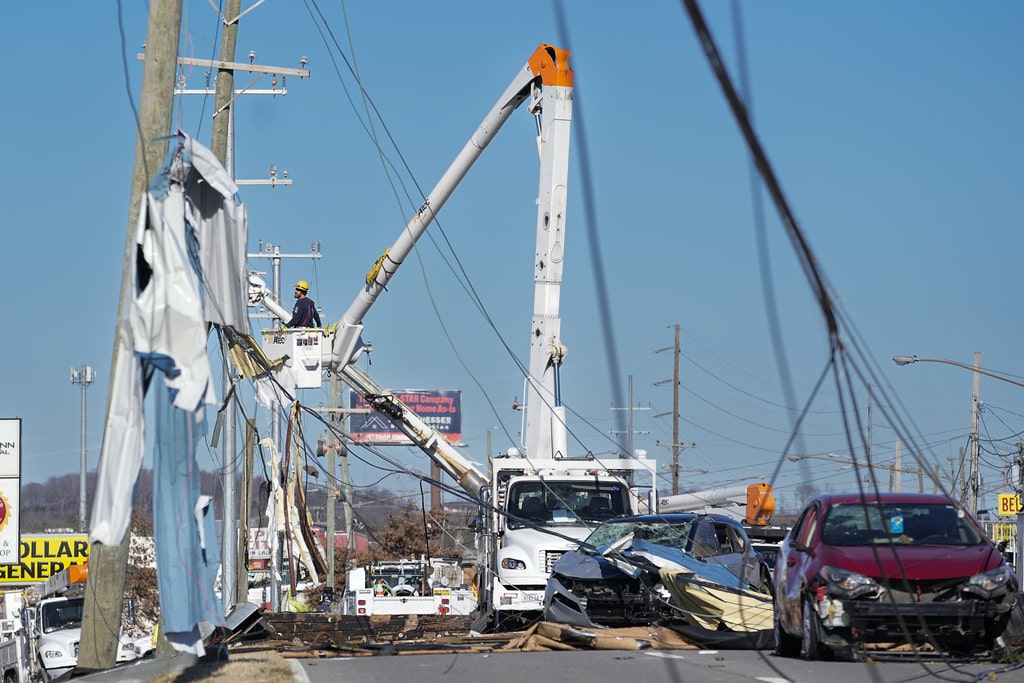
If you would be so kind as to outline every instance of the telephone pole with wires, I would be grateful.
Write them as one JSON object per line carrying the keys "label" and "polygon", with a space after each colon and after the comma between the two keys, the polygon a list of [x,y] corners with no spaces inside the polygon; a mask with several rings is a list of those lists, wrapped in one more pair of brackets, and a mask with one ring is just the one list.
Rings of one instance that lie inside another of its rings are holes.
{"label": "telephone pole with wires", "polygon": [[[671,381],[673,385],[673,431],[671,444],[664,444],[660,442],[655,443],[660,446],[672,446],[672,495],[677,495],[679,491],[679,458],[681,449],[697,447],[694,443],[689,444],[679,443],[679,390],[680,324],[674,324],[675,334],[674,347],[665,347],[657,350],[656,353],[672,350],[674,351],[673,376],[672,380],[662,380],[654,383],[656,387]],[[653,417],[661,417],[669,413],[660,413]]]}
{"label": "telephone pole with wires", "polygon": [[[144,61],[143,78],[139,107],[122,275],[110,368],[118,367],[119,345],[118,328],[127,312],[134,285],[129,267],[135,247],[134,230],[145,190],[167,152],[167,136],[172,124],[173,98],[167,96],[166,85],[174,80],[181,23],[182,0],[152,0],[149,4],[147,32],[147,56]],[[111,669],[115,666],[119,643],[121,608],[125,594],[129,540],[127,533],[119,546],[93,544],[90,554],[90,575],[86,585],[77,671]],[[115,373],[111,371],[107,399],[105,424],[110,415]]]}
{"label": "telephone pole with wires", "polygon": [[[649,435],[651,431],[634,431],[633,424],[633,414],[635,410],[650,410],[650,406],[639,406],[635,407],[633,403],[633,379],[631,374],[628,378],[628,400],[629,406],[624,409],[628,411],[628,424],[626,432],[627,440],[626,449],[628,458],[633,458],[637,455],[634,449],[633,438],[635,434]],[[608,433],[615,434],[622,434],[622,430],[612,430]],[[622,408],[613,406],[611,410],[625,410]]]}
{"label": "telephone pole with wires", "polygon": [[[288,74],[308,78],[309,72],[305,70],[306,58],[302,57],[300,70],[255,65],[255,51],[249,51],[249,64],[234,63],[239,22],[245,12],[241,12],[241,0],[226,0],[223,11],[220,15],[223,26],[219,61],[178,58],[178,65],[203,66],[207,67],[205,87],[199,90],[187,90],[184,74],[180,75],[176,83],[175,95],[200,94],[208,96],[211,92],[209,79],[212,70],[217,69],[214,85],[215,109],[210,149],[238,185],[277,184],[290,185],[286,170],[279,180],[275,164],[270,164],[270,180],[239,180],[235,178],[234,157],[234,103],[242,95],[286,95],[285,80]],[[239,557],[239,538],[236,452],[236,418],[234,408],[229,408],[224,415],[224,435],[222,453],[223,494],[222,517],[222,604],[226,612],[235,604],[237,595],[241,593],[237,585]],[[234,72],[241,69],[255,75],[255,80],[239,91],[234,88]],[[234,380],[229,362],[224,361],[223,386],[226,395]],[[271,79],[271,89],[254,89],[253,84],[269,75]],[[278,88],[279,75],[282,87]]]}

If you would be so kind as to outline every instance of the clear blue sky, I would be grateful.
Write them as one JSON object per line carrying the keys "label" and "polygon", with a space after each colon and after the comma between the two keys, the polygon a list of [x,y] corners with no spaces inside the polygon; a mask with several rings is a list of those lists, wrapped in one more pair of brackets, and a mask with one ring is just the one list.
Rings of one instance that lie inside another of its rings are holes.
{"label": "clear blue sky", "polygon": [[[240,22],[237,60],[294,68],[305,55],[312,78],[287,80],[287,97],[243,96],[236,108],[236,176],[264,179],[271,163],[294,179],[292,187],[244,187],[252,252],[260,239],[295,254],[320,241],[323,259],[285,261],[283,283],[306,278],[327,320],[336,320],[356,295],[370,264],[395,238],[414,208],[399,185],[416,192],[405,170],[387,176],[366,127],[367,111],[341,52],[355,68],[420,188],[428,192],[538,43],[572,48],[576,82],[562,332],[568,351],[562,397],[582,418],[572,429],[592,452],[608,451],[628,397],[613,396],[594,274],[594,233],[603,263],[622,388],[632,375],[634,444],[667,465],[672,426],[671,379],[673,325],[681,325],[680,440],[696,444],[683,459],[685,486],[703,488],[771,477],[785,446],[791,425],[763,294],[746,148],[680,2],[565,1],[567,38],[559,31],[553,2],[335,2],[300,2],[264,2]],[[1022,379],[1020,277],[1024,238],[1024,59],[1020,44],[1024,5],[1010,0],[990,3],[922,2],[739,3],[756,129],[806,237],[856,333],[864,357],[892,405],[872,405],[873,456],[891,462],[897,436],[881,413],[893,410],[911,422],[926,459],[948,468],[970,432],[971,372],[941,364],[892,365],[893,353],[971,363],[977,350],[987,371]],[[99,375],[87,392],[89,469],[95,468],[101,442],[134,151],[133,116],[141,88],[140,50],[147,30],[144,3],[17,3],[6,11],[2,47],[5,65],[4,266],[0,273],[9,301],[0,357],[0,416],[23,418],[23,472],[26,482],[79,471],[80,389],[69,382],[69,368],[90,363]],[[465,438],[472,456],[483,461],[490,430],[495,451],[507,449],[520,424],[511,402],[523,398],[521,377],[434,245],[426,240],[364,320],[376,377],[393,388],[462,389]],[[532,118],[522,109],[502,131],[442,212],[440,223],[506,343],[525,361],[528,352],[537,184]],[[825,325],[774,210],[765,200],[777,320],[798,404],[806,401],[829,356]],[[981,390],[984,489],[1001,490],[999,464],[1024,436],[1024,389],[984,377]],[[826,381],[790,453],[849,453],[833,380]],[[217,17],[207,0],[185,2],[180,54],[211,59],[219,46]],[[787,506],[798,503],[797,485],[849,487],[851,474],[825,462],[784,463],[775,484]],[[707,20],[735,80],[739,71],[732,2],[703,3]],[[177,124],[208,145],[212,99],[192,95],[179,102]],[[585,214],[580,152],[585,141],[596,214]],[[379,479],[374,468],[357,462],[352,475],[362,485]],[[203,69],[187,72],[188,88],[203,87]],[[424,459],[401,450],[392,452],[424,471]],[[419,487],[390,477],[382,485],[413,492]],[[308,406],[327,402],[325,390],[301,397]],[[859,392],[860,419],[868,423],[867,399]],[[401,166],[396,149],[387,147],[388,162]]]}

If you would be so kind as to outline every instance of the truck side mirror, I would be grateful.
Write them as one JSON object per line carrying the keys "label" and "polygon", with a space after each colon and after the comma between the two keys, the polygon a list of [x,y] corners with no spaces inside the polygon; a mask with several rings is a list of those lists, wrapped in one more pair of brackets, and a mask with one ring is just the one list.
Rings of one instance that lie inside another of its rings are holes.
{"label": "truck side mirror", "polygon": [[129,624],[134,626],[136,623],[136,603],[135,598],[127,598],[128,616],[128,620]]}

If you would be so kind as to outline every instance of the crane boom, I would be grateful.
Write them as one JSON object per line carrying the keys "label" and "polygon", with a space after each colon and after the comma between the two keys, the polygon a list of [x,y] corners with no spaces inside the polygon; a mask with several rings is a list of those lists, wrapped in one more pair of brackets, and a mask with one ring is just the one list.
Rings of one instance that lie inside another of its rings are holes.
{"label": "crane boom", "polygon": [[[364,348],[361,338],[363,318],[479,156],[515,110],[529,98],[529,109],[538,120],[537,145],[540,163],[534,308],[527,396],[529,410],[525,440],[527,453],[539,458],[564,457],[566,437],[564,415],[557,389],[557,372],[565,352],[560,340],[559,300],[564,249],[564,230],[573,73],[568,64],[569,52],[544,43],[538,47],[492,107],[458,155],[391,246],[376,261],[355,298],[332,332],[321,332],[331,341],[322,345],[322,362],[341,377],[472,495],[477,496],[489,479],[440,434],[354,363]],[[271,313],[286,321],[288,314],[257,275],[249,275],[249,304],[263,303]]]}
{"label": "crane boom", "polygon": [[436,430],[406,406],[391,392],[380,385],[366,372],[353,363],[339,369],[340,376],[361,395],[377,411],[384,415],[419,448],[444,470],[465,490],[476,498],[488,482],[486,476],[480,471]]}
{"label": "crane boom", "polygon": [[333,342],[329,364],[333,369],[350,362],[357,356],[363,319],[422,235],[483,151],[515,110],[528,98],[538,101],[543,86],[572,86],[572,73],[567,66],[568,52],[543,43],[536,50],[489,111],[457,156],[392,245],[377,260],[367,275],[364,285],[339,321]]}

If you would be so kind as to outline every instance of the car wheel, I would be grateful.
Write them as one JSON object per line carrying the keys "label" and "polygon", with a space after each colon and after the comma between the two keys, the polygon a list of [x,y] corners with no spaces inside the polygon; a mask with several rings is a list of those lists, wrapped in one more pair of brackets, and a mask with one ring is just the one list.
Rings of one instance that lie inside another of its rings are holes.
{"label": "car wheel", "polygon": [[794,657],[799,655],[801,645],[800,640],[786,633],[780,622],[779,615],[779,608],[777,604],[775,607],[773,621],[775,649],[776,654],[786,657]]}
{"label": "car wheel", "polygon": [[803,635],[800,656],[806,660],[815,660],[824,658],[827,652],[823,642],[823,626],[810,597],[804,596],[802,613]]}

